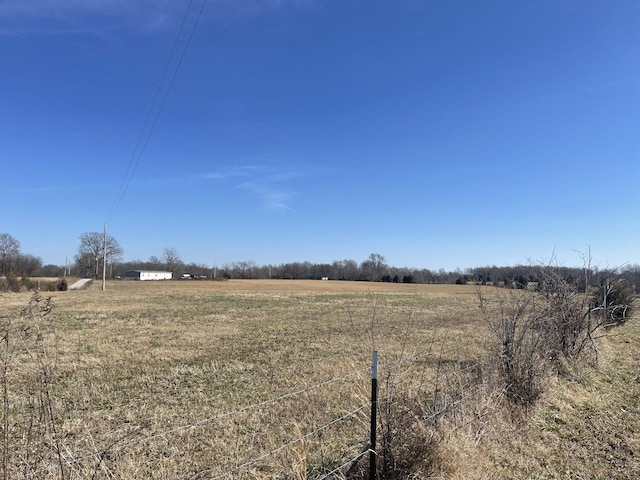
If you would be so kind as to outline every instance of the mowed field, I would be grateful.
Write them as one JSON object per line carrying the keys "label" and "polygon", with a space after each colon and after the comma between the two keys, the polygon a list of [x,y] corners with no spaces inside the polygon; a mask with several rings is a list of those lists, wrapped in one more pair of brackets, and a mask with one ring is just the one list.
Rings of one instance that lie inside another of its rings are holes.
{"label": "mowed field", "polygon": [[[550,389],[535,411],[515,414],[496,391],[478,381],[472,389],[467,379],[479,375],[489,347],[475,286],[386,284],[365,282],[232,280],[228,281],[109,282],[104,293],[97,282],[85,291],[52,292],[54,309],[44,318],[19,313],[29,303],[30,293],[1,295],[0,309],[15,331],[4,346],[4,445],[3,462],[9,478],[201,478],[340,478],[351,468],[366,464],[357,460],[369,440],[371,350],[379,351],[380,395],[388,416],[381,412],[381,432],[415,438],[412,425],[425,426],[424,418],[408,424],[400,419],[444,406],[449,414],[419,438],[432,440],[437,447],[427,452],[438,461],[411,460],[419,478],[635,478],[639,474],[639,331],[635,320],[600,341],[600,368],[575,370],[568,379],[549,378]],[[397,419],[388,407],[395,402],[406,410]],[[484,294],[491,296],[495,290],[484,286]]]}

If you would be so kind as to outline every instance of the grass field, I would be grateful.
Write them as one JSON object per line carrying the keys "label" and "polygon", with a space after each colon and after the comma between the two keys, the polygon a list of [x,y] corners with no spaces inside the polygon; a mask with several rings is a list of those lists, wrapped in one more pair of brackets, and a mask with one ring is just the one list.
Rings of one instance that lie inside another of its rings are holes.
{"label": "grass field", "polygon": [[[424,451],[431,459],[411,459],[416,478],[640,478],[640,372],[640,330],[634,320],[600,340],[600,367],[573,370],[567,378],[549,378],[550,388],[532,412],[517,414],[505,405],[498,392],[465,383],[485,357],[487,337],[478,306],[476,286],[418,285],[355,282],[233,280],[225,282],[111,282],[103,293],[98,282],[85,291],[53,292],[54,309],[44,320],[18,313],[29,303],[30,293],[1,295],[0,310],[18,333],[4,343],[5,382],[3,463],[8,478],[320,478],[345,465],[329,478],[339,478],[366,447],[369,436],[370,357],[374,348],[380,355],[381,434],[396,442],[411,438],[405,449],[418,449],[417,441],[435,446]],[[436,412],[425,423],[424,412]],[[406,424],[418,411],[422,417]]]}

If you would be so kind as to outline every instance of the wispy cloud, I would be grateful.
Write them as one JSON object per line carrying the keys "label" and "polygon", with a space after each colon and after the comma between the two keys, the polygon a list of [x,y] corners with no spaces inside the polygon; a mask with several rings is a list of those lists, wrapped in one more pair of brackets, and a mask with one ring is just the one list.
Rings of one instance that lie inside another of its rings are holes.
{"label": "wispy cloud", "polygon": [[70,189],[65,186],[54,187],[50,186],[44,187],[33,186],[35,187],[11,188],[0,188],[0,194],[20,194],[43,193],[56,193],[66,191]]}
{"label": "wispy cloud", "polygon": [[54,194],[68,192],[94,192],[97,190],[105,190],[113,187],[116,184],[100,183],[58,184],[52,184],[46,181],[46,185],[35,185],[20,187],[4,187],[0,186],[0,194],[35,194],[39,193],[48,194]]}
{"label": "wispy cloud", "polygon": [[233,187],[240,189],[258,199],[264,208],[274,211],[281,211],[292,210],[292,203],[294,199],[295,181],[311,174],[301,169],[293,169],[264,165],[245,165],[225,168],[215,171],[207,172],[194,177],[201,180],[220,181],[229,181]]}
{"label": "wispy cloud", "polygon": [[291,203],[294,197],[295,196],[291,193],[278,188],[278,186],[269,184],[244,183],[237,186],[260,200],[262,206],[267,209],[273,211],[285,211],[292,210]]}
{"label": "wispy cloud", "polygon": [[[31,34],[48,34],[77,33],[101,35],[128,29],[134,29],[138,32],[155,31],[162,28],[171,27],[183,17],[187,3],[174,0],[0,0],[0,35]],[[233,12],[241,14],[256,14],[261,12],[316,4],[317,0],[195,0],[192,9],[196,12],[205,1],[210,12]]]}
{"label": "wispy cloud", "polygon": [[226,7],[242,13],[257,13],[268,10],[278,10],[293,7],[302,7],[311,6],[320,2],[320,0],[213,0],[212,3],[218,6],[226,6]]}
{"label": "wispy cloud", "polygon": [[191,177],[192,179],[213,180],[222,180],[234,178],[243,178],[264,172],[267,167],[259,165],[246,165],[242,166],[237,166],[227,167],[216,170],[198,174]]}
{"label": "wispy cloud", "polygon": [[138,31],[156,29],[177,18],[176,14],[185,8],[182,3],[169,0],[8,0],[1,0],[0,5],[0,33],[5,35],[16,34],[34,34],[88,33],[98,35],[130,28],[134,28]]}

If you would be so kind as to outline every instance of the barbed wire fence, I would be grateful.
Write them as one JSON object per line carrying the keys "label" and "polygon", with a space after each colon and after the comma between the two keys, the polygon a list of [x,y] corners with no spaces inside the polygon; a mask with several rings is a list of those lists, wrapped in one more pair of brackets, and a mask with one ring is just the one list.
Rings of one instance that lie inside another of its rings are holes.
{"label": "barbed wire fence", "polygon": [[[373,364],[342,375],[298,388],[289,392],[189,423],[132,439],[124,440],[141,432],[130,432],[103,448],[75,455],[68,446],[63,452],[63,467],[68,470],[62,477],[85,478],[102,469],[106,478],[116,477],[117,466],[122,454],[136,455],[136,449],[161,440],[170,444],[172,437],[183,435],[202,436],[202,429],[214,427],[218,422],[253,412],[260,414],[266,406],[281,405],[286,411],[289,400],[301,398],[303,403],[312,392],[332,388],[340,382],[358,383],[360,392],[352,406],[345,405],[338,414],[316,425],[303,426],[304,431],[281,440],[277,446],[265,446],[260,453],[237,459],[235,463],[220,461],[220,465],[216,465],[216,459],[210,459],[209,465],[180,473],[172,478],[194,478],[215,480],[229,478],[256,478],[270,470],[286,469],[281,460],[275,461],[276,457],[307,442],[311,442],[307,449],[319,448],[325,434],[341,425],[348,424],[342,428],[353,430],[352,441],[341,446],[340,457],[332,457],[333,464],[307,465],[297,471],[298,477],[318,480],[332,478],[376,478],[375,466],[392,446],[394,439],[388,436],[393,422],[402,420],[393,417],[413,412],[416,406],[428,403],[428,408],[421,410],[420,421],[437,429],[446,414],[455,420],[456,428],[461,429],[491,413],[489,408],[473,418],[456,418],[452,413],[462,404],[482,394],[483,385],[473,385],[460,379],[481,367],[480,363],[452,364],[441,359],[453,350],[440,350],[435,358],[432,350],[426,353],[407,355],[402,358],[382,360],[380,367],[382,381],[380,386],[372,384],[372,398],[367,398],[362,392],[366,391],[366,374],[378,369]],[[39,478],[52,475],[58,466],[52,461],[46,468],[27,473],[21,478]],[[430,377],[421,370],[429,362],[437,366]],[[377,449],[373,437],[377,431],[380,439]],[[280,424],[295,423],[286,418],[280,418]],[[372,406],[374,391],[376,405],[371,410],[371,415],[366,415]],[[454,391],[447,391],[455,382],[460,383]],[[364,461],[367,457],[371,459],[368,468]],[[375,412],[379,412],[379,423],[375,419]]]}
{"label": "barbed wire fence", "polygon": [[[117,420],[113,431],[104,430],[92,436],[90,428],[70,430],[44,430],[38,447],[43,449],[35,461],[28,458],[29,452],[13,454],[16,464],[9,467],[5,459],[5,478],[97,478],[119,478],[130,473],[123,463],[138,464],[140,476],[147,476],[164,463],[170,463],[166,471],[157,470],[157,478],[187,478],[210,479],[275,477],[324,479],[329,478],[376,478],[377,465],[382,469],[381,478],[389,478],[385,472],[403,452],[393,450],[399,447],[428,445],[491,414],[491,405],[477,409],[471,418],[459,413],[461,405],[478,397],[491,397],[485,384],[476,379],[483,366],[482,362],[459,358],[456,346],[426,341],[422,351],[408,352],[404,346],[392,348],[381,355],[379,369],[376,350],[370,365],[362,365],[363,352],[359,352],[359,362],[347,362],[351,371],[327,379],[307,383],[303,374],[301,385],[284,393],[163,429],[160,422],[137,415],[134,421]],[[420,422],[422,436],[407,440],[408,435],[416,435],[411,422]],[[367,373],[371,373],[371,390],[367,389]],[[419,454],[429,456],[430,450],[423,450]]]}

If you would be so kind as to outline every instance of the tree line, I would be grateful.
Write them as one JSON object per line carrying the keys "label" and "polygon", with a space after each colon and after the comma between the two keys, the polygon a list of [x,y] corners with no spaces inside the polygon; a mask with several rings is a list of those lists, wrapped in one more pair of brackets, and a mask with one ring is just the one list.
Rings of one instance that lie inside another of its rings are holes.
{"label": "tree line", "polygon": [[[261,265],[252,260],[244,260],[226,263],[219,266],[184,262],[175,247],[166,247],[158,256],[152,255],[146,260],[123,261],[124,250],[113,236],[106,235],[107,278],[123,278],[125,272],[131,270],[161,270],[173,272],[173,278],[208,279],[214,280],[233,279],[329,279],[333,280],[430,284],[474,284],[504,286],[514,288],[527,288],[542,282],[539,266],[533,264],[510,266],[488,266],[449,271],[443,269],[435,270],[390,266],[382,254],[372,253],[361,262],[352,259],[336,260],[330,263],[315,263],[307,261]],[[21,252],[19,241],[7,233],[0,233],[0,278],[12,273],[19,276],[61,277],[65,275],[99,278],[103,275],[105,244],[105,235],[100,232],[87,232],[80,235],[78,250],[72,263],[63,266],[49,264],[45,266],[39,257]],[[556,271],[568,282],[578,284],[587,278],[596,283],[609,279],[621,280],[636,294],[640,289],[640,265],[635,264],[616,269],[599,269],[588,265],[589,272],[585,276],[585,267],[555,267]]]}
{"label": "tree line", "polygon": [[30,254],[21,253],[20,242],[8,233],[0,233],[0,277],[5,277],[11,273],[21,276],[50,276],[52,277],[61,276],[63,272],[63,268],[56,265],[43,265],[41,258]]}

